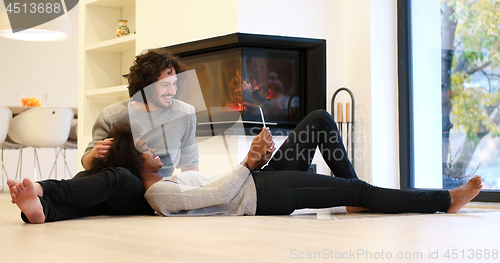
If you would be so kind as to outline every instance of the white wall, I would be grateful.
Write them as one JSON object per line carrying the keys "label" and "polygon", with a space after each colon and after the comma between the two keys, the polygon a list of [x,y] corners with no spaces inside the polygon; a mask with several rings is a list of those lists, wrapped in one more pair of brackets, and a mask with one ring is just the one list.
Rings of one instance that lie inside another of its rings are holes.
{"label": "white wall", "polygon": [[237,25],[236,0],[185,0],[181,1],[175,0],[137,0],[139,4],[136,5],[137,34],[136,49],[138,53],[145,49],[176,44],[233,33],[237,30]]}
{"label": "white wall", "polygon": [[[78,31],[78,5],[67,14],[71,25],[72,35],[70,39],[56,42],[32,42],[12,40],[0,36],[0,105],[11,106],[20,106],[17,93],[34,92],[40,92],[47,93],[47,100],[45,105],[77,107],[77,94],[78,90],[77,73]],[[55,154],[53,149],[43,149],[39,151],[42,173],[46,179],[51,169]],[[17,150],[4,150],[5,165],[9,177],[14,178],[18,154]],[[22,177],[33,178],[33,150],[29,148],[24,151]],[[71,172],[75,174],[77,161],[76,150],[68,150],[68,160]],[[59,168],[58,179],[63,175],[62,158],[59,158]],[[0,0],[0,12],[4,9],[4,2]]]}
{"label": "white wall", "polygon": [[[354,94],[356,106],[355,109],[355,141],[356,155],[355,169],[359,177],[367,181],[372,182],[372,125],[371,115],[372,109],[371,97],[372,93],[371,82],[371,62],[370,37],[371,33],[370,22],[370,0],[360,0],[358,1],[345,1],[343,16],[343,22],[344,32],[343,39],[345,48],[343,54],[344,55],[345,81],[342,85],[352,90]],[[334,89],[337,87],[330,87]]]}
{"label": "white wall", "polygon": [[[59,106],[77,107],[77,94],[78,90],[77,73],[78,29],[78,5],[67,14],[71,25],[72,35],[70,39],[61,41],[51,42],[35,42],[14,40],[0,37],[0,94],[0,105],[13,106],[20,106],[17,96],[18,93],[31,92],[42,92],[48,94],[47,98],[46,105]],[[0,0],[0,11],[4,6],[2,0]]]}
{"label": "white wall", "polygon": [[372,0],[370,3],[370,34],[371,98],[371,130],[372,176],[372,183],[379,186],[394,188],[399,188],[399,143],[398,112],[397,43],[397,2],[394,0]]}

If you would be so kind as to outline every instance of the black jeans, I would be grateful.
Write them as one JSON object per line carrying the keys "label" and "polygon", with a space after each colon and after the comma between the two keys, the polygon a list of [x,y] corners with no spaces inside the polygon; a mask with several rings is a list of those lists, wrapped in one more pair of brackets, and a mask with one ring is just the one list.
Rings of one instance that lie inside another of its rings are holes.
{"label": "black jeans", "polygon": [[[432,213],[439,211],[446,212],[450,204],[450,196],[448,191],[421,191],[388,189],[376,187],[358,179],[340,138],[335,122],[328,112],[321,110],[317,110],[307,115],[298,125],[268,163],[262,170],[257,170],[252,173],[257,192],[257,215],[284,215],[292,213],[295,209],[312,208],[326,208],[338,206],[354,206],[367,208],[379,212],[393,213],[416,212]],[[310,165],[315,151],[318,147],[325,161],[335,176],[320,175],[306,172]]]}
{"label": "black jeans", "polygon": [[[119,167],[117,168],[107,168],[97,173],[93,174],[87,171],[80,172],[76,176],[69,180],[46,180],[38,182],[43,186],[43,197],[39,197],[42,204],[45,217],[45,222],[49,222],[76,218],[89,216],[104,215],[126,215],[153,214],[154,212],[147,202],[144,197],[144,187],[141,180],[136,176],[124,168]],[[22,217],[25,222],[29,222],[23,213]]]}

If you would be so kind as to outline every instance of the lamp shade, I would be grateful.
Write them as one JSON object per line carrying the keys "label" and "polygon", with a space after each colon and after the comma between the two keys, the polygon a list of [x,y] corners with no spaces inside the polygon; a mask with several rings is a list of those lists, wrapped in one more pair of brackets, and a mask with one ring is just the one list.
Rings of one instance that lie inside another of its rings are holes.
{"label": "lamp shade", "polygon": [[14,28],[14,32],[11,26],[11,22],[7,13],[7,10],[3,10],[0,14],[0,35],[7,38],[19,40],[30,41],[57,41],[62,40],[69,39],[71,35],[71,25],[67,14],[63,14],[60,16],[45,23],[29,28]]}

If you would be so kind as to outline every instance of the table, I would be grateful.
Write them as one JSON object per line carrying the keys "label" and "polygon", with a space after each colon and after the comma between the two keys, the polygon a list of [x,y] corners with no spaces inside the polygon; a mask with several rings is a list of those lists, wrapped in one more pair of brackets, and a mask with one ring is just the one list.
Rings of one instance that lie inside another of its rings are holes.
{"label": "table", "polygon": [[[30,106],[5,106],[8,107],[10,109],[13,115],[14,116],[15,116],[29,109],[36,108],[38,107]],[[76,119],[78,115],[78,108],[72,107],[68,107],[71,108],[73,110],[75,117]]]}

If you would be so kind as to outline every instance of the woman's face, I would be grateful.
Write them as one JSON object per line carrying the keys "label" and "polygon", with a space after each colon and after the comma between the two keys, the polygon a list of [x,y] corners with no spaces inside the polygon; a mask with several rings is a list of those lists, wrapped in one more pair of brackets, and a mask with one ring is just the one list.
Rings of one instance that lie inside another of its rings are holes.
{"label": "woman's face", "polygon": [[155,154],[156,150],[157,149],[151,148],[149,148],[147,144],[144,140],[140,139],[138,139],[136,145],[136,149],[140,152],[142,153],[142,158],[144,162],[144,172],[158,172],[163,165],[163,164],[160,158]]}

